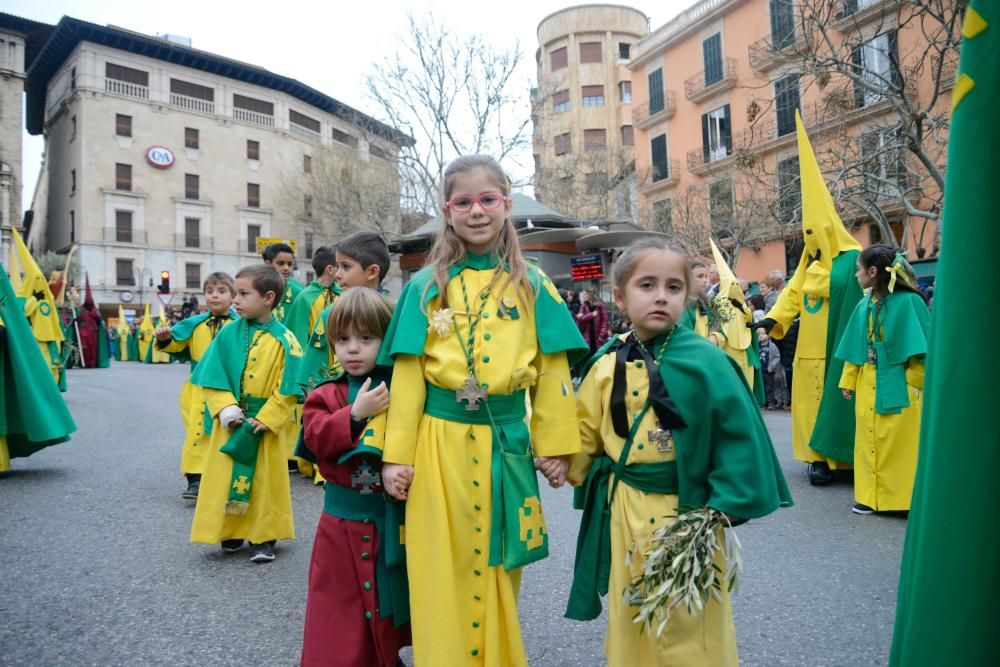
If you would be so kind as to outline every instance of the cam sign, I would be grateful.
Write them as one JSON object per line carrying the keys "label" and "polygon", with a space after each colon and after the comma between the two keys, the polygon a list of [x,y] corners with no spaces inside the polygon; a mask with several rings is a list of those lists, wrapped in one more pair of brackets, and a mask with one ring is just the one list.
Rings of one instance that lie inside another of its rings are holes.
{"label": "cam sign", "polygon": [[149,164],[154,167],[160,169],[168,169],[174,164],[175,160],[174,153],[168,148],[160,146],[153,146],[146,150],[146,158]]}

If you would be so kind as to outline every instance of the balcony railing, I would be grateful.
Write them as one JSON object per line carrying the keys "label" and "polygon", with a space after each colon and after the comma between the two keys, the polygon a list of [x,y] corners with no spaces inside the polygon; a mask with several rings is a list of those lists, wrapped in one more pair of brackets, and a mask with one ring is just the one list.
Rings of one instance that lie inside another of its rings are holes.
{"label": "balcony railing", "polygon": [[196,249],[209,250],[213,249],[214,245],[213,237],[207,236],[198,236],[190,237],[185,234],[175,234],[175,247],[179,249]]}
{"label": "balcony railing", "polygon": [[722,60],[722,71],[720,79],[710,83],[706,82],[706,71],[702,71],[685,81],[685,97],[691,102],[699,102],[717,93],[733,87],[737,81],[736,58],[727,58]]}
{"label": "balcony railing", "polygon": [[692,26],[703,20],[707,15],[717,12],[725,5],[735,0],[703,0],[688,8],[673,19],[642,39],[631,49],[631,60],[635,62],[660,49],[664,44]]}
{"label": "balcony railing", "polygon": [[667,120],[673,117],[676,111],[676,97],[674,91],[665,91],[663,99],[659,109],[651,113],[649,101],[632,105],[632,111],[633,125],[641,129],[643,129],[663,120]]}
{"label": "balcony railing", "polygon": [[244,122],[269,127],[274,127],[275,123],[274,116],[239,108],[233,108],[233,115],[234,119]]}
{"label": "balcony railing", "polygon": [[108,243],[127,243],[139,245],[145,245],[147,238],[146,230],[136,229],[126,230],[124,229],[120,230],[114,227],[103,227],[103,240]]}
{"label": "balcony railing", "polygon": [[808,38],[797,36],[790,40],[782,40],[784,44],[777,43],[770,35],[754,41],[748,48],[750,67],[756,71],[765,72],[780,63],[800,57],[805,50],[811,43]]}
{"label": "balcony railing", "polygon": [[142,99],[149,99],[149,87],[109,78],[105,78],[105,91],[114,95]]}
{"label": "balcony railing", "polygon": [[732,157],[731,153],[727,154],[724,148],[720,148],[709,152],[706,157],[703,147],[688,151],[687,156],[687,168],[691,173],[699,175],[707,173],[718,167],[729,164],[728,158]]}
{"label": "balcony railing", "polygon": [[292,134],[299,137],[315,143],[321,143],[321,133],[297,124],[293,122],[290,122],[290,130]]}
{"label": "balcony railing", "polygon": [[653,168],[651,166],[649,177],[643,180],[640,185],[640,189],[644,192],[654,191],[663,188],[672,187],[678,182],[680,174],[680,166],[678,160],[674,159],[668,159],[667,164],[667,170],[665,174],[659,174],[660,177],[654,180]]}
{"label": "balcony railing", "polygon": [[215,105],[214,101],[210,101],[170,92],[170,104],[175,107],[198,112],[211,114],[215,113]]}
{"label": "balcony railing", "polygon": [[942,54],[933,55],[931,59],[931,74],[932,78],[937,76],[940,67],[939,91],[950,90],[954,85],[957,75],[958,63],[959,57],[957,52],[950,51]]}
{"label": "balcony railing", "polygon": [[839,32],[843,32],[855,29],[876,20],[883,20],[897,11],[903,0],[841,0],[839,8],[835,9],[832,27]]}

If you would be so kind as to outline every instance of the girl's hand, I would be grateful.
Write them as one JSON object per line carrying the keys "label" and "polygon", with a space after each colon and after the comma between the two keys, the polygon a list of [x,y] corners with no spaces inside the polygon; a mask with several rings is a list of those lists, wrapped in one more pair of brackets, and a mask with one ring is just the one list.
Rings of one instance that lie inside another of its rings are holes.
{"label": "girl's hand", "polygon": [[403,501],[407,500],[408,489],[412,483],[414,474],[414,467],[409,465],[388,463],[383,463],[381,472],[383,488],[389,495],[398,500]]}
{"label": "girl's hand", "polygon": [[248,423],[252,426],[255,434],[268,431],[270,430],[267,425],[253,418],[247,418]]}
{"label": "girl's hand", "polygon": [[547,478],[549,485],[553,488],[559,488],[565,484],[569,466],[569,455],[552,457],[538,457],[535,462],[536,468]]}
{"label": "girl's hand", "polygon": [[158,341],[165,342],[169,341],[172,337],[171,333],[171,329],[168,325],[164,325],[157,328],[154,332],[154,334]]}
{"label": "girl's hand", "polygon": [[852,400],[853,396],[853,392],[851,390],[847,389],[842,389],[842,394],[845,399],[849,401]]}
{"label": "girl's hand", "polygon": [[375,388],[369,391],[371,383],[371,377],[365,379],[351,408],[351,415],[358,419],[366,419],[381,413],[388,409],[389,401],[389,392],[384,382],[382,382]]}

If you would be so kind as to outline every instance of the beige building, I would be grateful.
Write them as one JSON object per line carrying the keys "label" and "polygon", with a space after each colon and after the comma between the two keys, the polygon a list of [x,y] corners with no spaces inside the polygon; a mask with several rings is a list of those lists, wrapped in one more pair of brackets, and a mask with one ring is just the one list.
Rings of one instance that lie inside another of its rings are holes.
{"label": "beige building", "polygon": [[648,20],[643,12],[621,5],[591,4],[569,7],[547,16],[538,24],[537,87],[533,91],[533,151],[535,163],[534,189],[537,200],[566,214],[586,219],[629,220],[633,218],[635,193],[632,172],[633,122],[632,85],[627,63],[634,45],[648,32]]}
{"label": "beige building", "polygon": [[208,273],[219,270],[233,273],[243,266],[259,261],[257,238],[289,239],[298,242],[301,280],[312,280],[309,260],[315,247],[334,240],[341,229],[320,214],[324,208],[315,200],[316,168],[336,163],[341,178],[366,174],[397,194],[385,231],[399,229],[397,151],[411,139],[324,94],[296,81],[248,64],[193,49],[186,39],[153,37],[64,17],[28,72],[27,128],[46,137],[44,173],[35,194],[29,239],[35,251],[67,251],[74,243],[100,303],[153,301],[150,286],[169,270],[172,292],[197,292]]}

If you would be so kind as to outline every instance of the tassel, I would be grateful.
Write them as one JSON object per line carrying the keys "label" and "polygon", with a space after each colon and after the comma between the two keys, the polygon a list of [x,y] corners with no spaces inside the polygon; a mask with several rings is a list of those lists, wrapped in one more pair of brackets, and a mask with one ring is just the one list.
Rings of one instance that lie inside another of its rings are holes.
{"label": "tassel", "polygon": [[249,505],[247,502],[237,501],[228,501],[225,507],[225,514],[244,516],[247,514]]}

